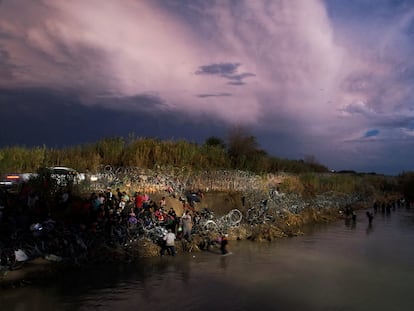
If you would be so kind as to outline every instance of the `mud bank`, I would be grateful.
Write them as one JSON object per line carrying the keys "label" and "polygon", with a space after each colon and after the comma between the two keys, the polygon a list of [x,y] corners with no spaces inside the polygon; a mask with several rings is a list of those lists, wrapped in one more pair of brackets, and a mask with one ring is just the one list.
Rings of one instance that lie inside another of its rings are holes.
{"label": "mud bank", "polygon": [[[318,223],[328,223],[343,217],[338,208],[317,209],[310,207],[297,214],[284,210],[275,221],[252,225],[243,221],[240,225],[228,229],[229,240],[250,240],[255,242],[274,241],[278,239],[302,235],[302,228],[306,225]],[[3,272],[0,276],[0,287],[7,288],[19,286],[25,286],[34,282],[56,275],[60,269],[67,268],[61,264],[41,258],[25,263],[20,269]],[[159,256],[160,247],[149,240],[142,239],[131,243],[127,247],[121,246],[114,248],[103,247],[95,250],[93,256],[97,263],[103,263],[109,259],[110,262],[133,262],[138,261],[142,258]],[[234,192],[213,192],[205,194],[201,202],[196,205],[196,211],[206,208],[214,212],[215,216],[219,217],[226,214],[233,209],[239,209],[245,215],[249,206],[243,206],[240,193]],[[185,239],[176,241],[177,252],[202,252],[207,248],[206,239],[211,241],[217,238],[217,233],[207,237],[194,234],[190,243]],[[179,216],[183,214],[182,202],[173,197],[167,197],[167,207],[173,207]],[[165,193],[152,194],[153,200],[159,200]],[[352,207],[356,209],[362,209],[368,207],[362,203]]]}

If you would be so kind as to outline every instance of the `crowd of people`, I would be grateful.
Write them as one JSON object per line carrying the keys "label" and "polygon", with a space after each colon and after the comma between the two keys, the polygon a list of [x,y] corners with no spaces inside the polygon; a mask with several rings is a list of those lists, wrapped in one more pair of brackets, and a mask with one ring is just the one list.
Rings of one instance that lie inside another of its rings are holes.
{"label": "crowd of people", "polygon": [[165,196],[158,201],[154,200],[146,193],[136,192],[131,196],[117,188],[115,192],[109,187],[105,192],[97,193],[92,193],[89,200],[84,201],[82,206],[72,204],[72,213],[78,221],[85,222],[93,230],[103,230],[109,237],[117,234],[116,228],[122,227],[126,232],[127,237],[130,232],[135,232],[139,228],[150,228],[155,226],[162,227],[174,234],[179,239],[183,239],[191,240],[191,236],[193,221],[193,215],[198,215],[194,205],[186,199],[179,197],[183,208],[179,215],[171,204],[170,207]]}
{"label": "crowd of people", "polygon": [[[145,235],[145,230],[156,227],[165,229],[166,234],[157,241],[161,248],[161,255],[166,251],[173,256],[176,252],[173,245],[176,239],[191,241],[193,224],[200,220],[200,214],[196,209],[196,202],[200,202],[202,195],[201,191],[190,193],[185,197],[175,197],[169,196],[168,192],[158,200],[153,199],[150,195],[137,191],[132,194],[122,191],[118,187],[115,191],[109,187],[104,191],[94,192],[87,196],[78,196],[72,195],[71,190],[63,188],[52,196],[44,194],[23,186],[18,193],[3,191],[0,195],[1,202],[0,229],[2,237],[12,236],[16,232],[29,232],[34,234],[46,228],[46,224],[53,224],[53,227],[61,227],[104,236],[106,240],[118,242],[121,246],[134,235]],[[169,200],[177,200],[181,201],[179,213],[173,208],[178,204],[170,204]],[[8,239],[3,239],[2,244],[6,243]]]}

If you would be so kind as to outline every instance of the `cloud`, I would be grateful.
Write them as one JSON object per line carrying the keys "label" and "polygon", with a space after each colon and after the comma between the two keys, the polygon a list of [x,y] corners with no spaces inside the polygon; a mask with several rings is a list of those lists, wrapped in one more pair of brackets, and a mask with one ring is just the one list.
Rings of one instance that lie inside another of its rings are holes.
{"label": "cloud", "polygon": [[379,136],[377,135],[381,132],[380,131],[376,129],[371,129],[373,130],[368,130],[364,135],[365,138]]}
{"label": "cloud", "polygon": [[0,45],[0,81],[5,81],[13,79],[14,76],[13,72],[17,69],[17,67],[10,63],[10,55],[8,51],[4,50],[2,50]]}
{"label": "cloud", "polygon": [[368,117],[373,114],[373,111],[362,101],[358,101],[351,103],[344,107],[339,110],[341,111],[347,115],[353,115],[360,114]]}
{"label": "cloud", "polygon": [[228,93],[219,93],[217,94],[199,94],[196,96],[202,98],[211,97],[223,97],[232,96],[232,94]]}
{"label": "cloud", "polygon": [[252,77],[256,76],[255,74],[246,72],[242,73],[237,73],[238,67],[242,64],[238,63],[221,63],[217,64],[213,64],[201,66],[199,68],[194,74],[201,75],[212,75],[221,77],[230,80],[227,84],[234,85],[243,85],[246,83],[242,80],[248,77]]}
{"label": "cloud", "polygon": [[255,77],[256,75],[252,73],[247,73],[247,72],[245,73],[238,74],[232,75],[224,75],[224,77],[230,80],[232,80],[227,84],[236,85],[244,85],[245,83],[243,80],[248,77]]}
{"label": "cloud", "polygon": [[[143,111],[148,112],[152,112],[156,113],[162,110],[168,110],[168,108],[164,101],[157,93],[142,94],[128,97],[126,96],[117,97],[110,94],[107,95],[103,94],[95,99],[97,105],[105,107],[109,109],[116,109],[126,111],[142,112]],[[116,107],[116,105],[123,107],[122,108]]]}
{"label": "cloud", "polygon": [[201,66],[199,68],[196,72],[196,74],[218,75],[222,76],[226,74],[234,74],[237,70],[240,65],[240,63],[221,63],[219,64],[213,64]]}
{"label": "cloud", "polygon": [[[276,112],[272,103],[262,103],[259,92],[270,98],[282,98],[280,105],[294,108],[292,104],[301,100],[301,96],[310,95],[316,97],[309,82],[315,73],[319,76],[332,69],[329,57],[318,61],[318,54],[326,48],[325,54],[333,54],[329,25],[320,2],[314,2],[303,7],[297,3],[283,5],[279,3],[223,2],[213,3],[203,13],[202,22],[216,22],[196,25],[197,34],[182,16],[207,7],[197,1],[172,15],[162,4],[150,1],[106,2],[103,6],[98,0],[62,2],[43,0],[40,6],[29,2],[20,12],[22,19],[12,19],[18,4],[7,0],[3,4],[1,30],[14,38],[13,43],[4,40],[8,50],[17,56],[9,63],[24,67],[25,71],[12,82],[19,85],[48,86],[60,89],[77,89],[84,94],[84,99],[93,99],[93,94],[110,93],[117,97],[124,96],[129,97],[156,91],[167,106],[194,114],[205,113],[233,122],[238,121],[252,123],[262,116]],[[193,94],[210,94],[233,93],[224,106],[221,102],[213,102],[208,106],[194,101]],[[245,86],[236,92],[233,86]],[[316,60],[317,70],[311,70]],[[228,81],[223,83],[217,76]],[[306,10],[307,19],[302,20]],[[310,59],[302,57],[308,53]],[[235,59],[229,63],[225,59]],[[258,30],[263,34],[257,37]],[[315,36],[311,41],[309,34]],[[247,77],[250,83],[246,84]]]}
{"label": "cloud", "polygon": [[[113,106],[120,103],[111,98],[101,97],[99,105],[89,106],[81,103],[77,94],[60,91],[52,91],[48,89],[26,88],[27,89],[11,90],[0,89],[0,123],[4,129],[14,129],[0,132],[0,147],[11,145],[18,145],[30,147],[47,145],[52,148],[70,146],[99,141],[104,137],[113,137],[120,136],[128,138],[133,134],[137,137],[155,137],[161,139],[185,139],[192,142],[203,143],[207,137],[212,136],[220,137],[226,128],[226,124],[217,120],[206,119],[202,120],[192,119],[188,115],[175,111],[160,109],[148,109],[152,104],[159,105],[156,97],[122,99],[122,103],[134,104],[138,101],[142,101],[140,105],[129,111],[119,109]],[[1,105],[7,101],[8,105]]]}
{"label": "cloud", "polygon": [[[140,110],[184,113],[192,117],[248,125],[267,137],[284,138],[285,154],[315,154],[317,158],[359,160],[372,146],[361,147],[358,141],[368,133],[376,152],[387,151],[391,144],[380,144],[381,139],[399,144],[402,138],[411,140],[414,124],[412,102],[414,69],[412,35],[414,20],[414,8],[410,2],[379,1],[374,5],[368,1],[350,1],[344,4],[339,1],[300,0],[250,1],[101,1],[3,0],[0,5],[0,89],[38,88],[76,94],[80,102],[87,107],[104,107],[132,113]],[[267,138],[268,146],[278,153],[276,141]],[[379,131],[371,137],[373,128]],[[288,146],[293,140],[296,146]]]}

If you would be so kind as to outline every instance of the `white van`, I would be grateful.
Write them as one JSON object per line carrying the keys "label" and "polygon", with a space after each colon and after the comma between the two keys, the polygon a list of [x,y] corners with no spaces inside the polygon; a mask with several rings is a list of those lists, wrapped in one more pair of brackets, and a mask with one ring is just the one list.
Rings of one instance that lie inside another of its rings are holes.
{"label": "white van", "polygon": [[51,178],[54,179],[59,186],[67,186],[69,182],[73,182],[74,184],[78,184],[84,180],[85,179],[85,175],[78,172],[74,169],[66,167],[57,166],[55,167],[48,167],[47,169],[50,173]]}

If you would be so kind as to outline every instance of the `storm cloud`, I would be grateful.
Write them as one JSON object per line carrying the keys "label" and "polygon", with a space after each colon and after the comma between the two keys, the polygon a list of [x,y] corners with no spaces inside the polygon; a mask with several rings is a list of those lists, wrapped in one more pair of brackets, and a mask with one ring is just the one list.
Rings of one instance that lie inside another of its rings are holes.
{"label": "storm cloud", "polygon": [[[159,116],[173,118],[184,115],[195,124],[200,121],[214,120],[222,130],[233,124],[243,124],[251,128],[261,144],[271,154],[297,158],[310,153],[323,163],[336,169],[356,168],[392,172],[413,167],[409,158],[413,152],[405,145],[413,143],[413,53],[414,5],[409,1],[372,1],[294,0],[254,1],[203,1],[147,0],[105,1],[2,0],[0,4],[0,88],[3,95],[0,120],[15,113],[16,102],[23,100],[18,92],[50,93],[54,101],[48,101],[48,107],[71,107],[85,111],[112,111],[112,116],[139,115],[144,111],[155,120]],[[404,151],[399,162],[391,164],[387,155],[397,147]],[[28,109],[40,106],[38,96],[24,98]],[[4,139],[1,144],[24,141],[14,134],[14,138]],[[164,132],[162,121],[153,134],[158,136]],[[172,121],[167,132],[174,126]],[[375,159],[366,155],[375,154]]]}

